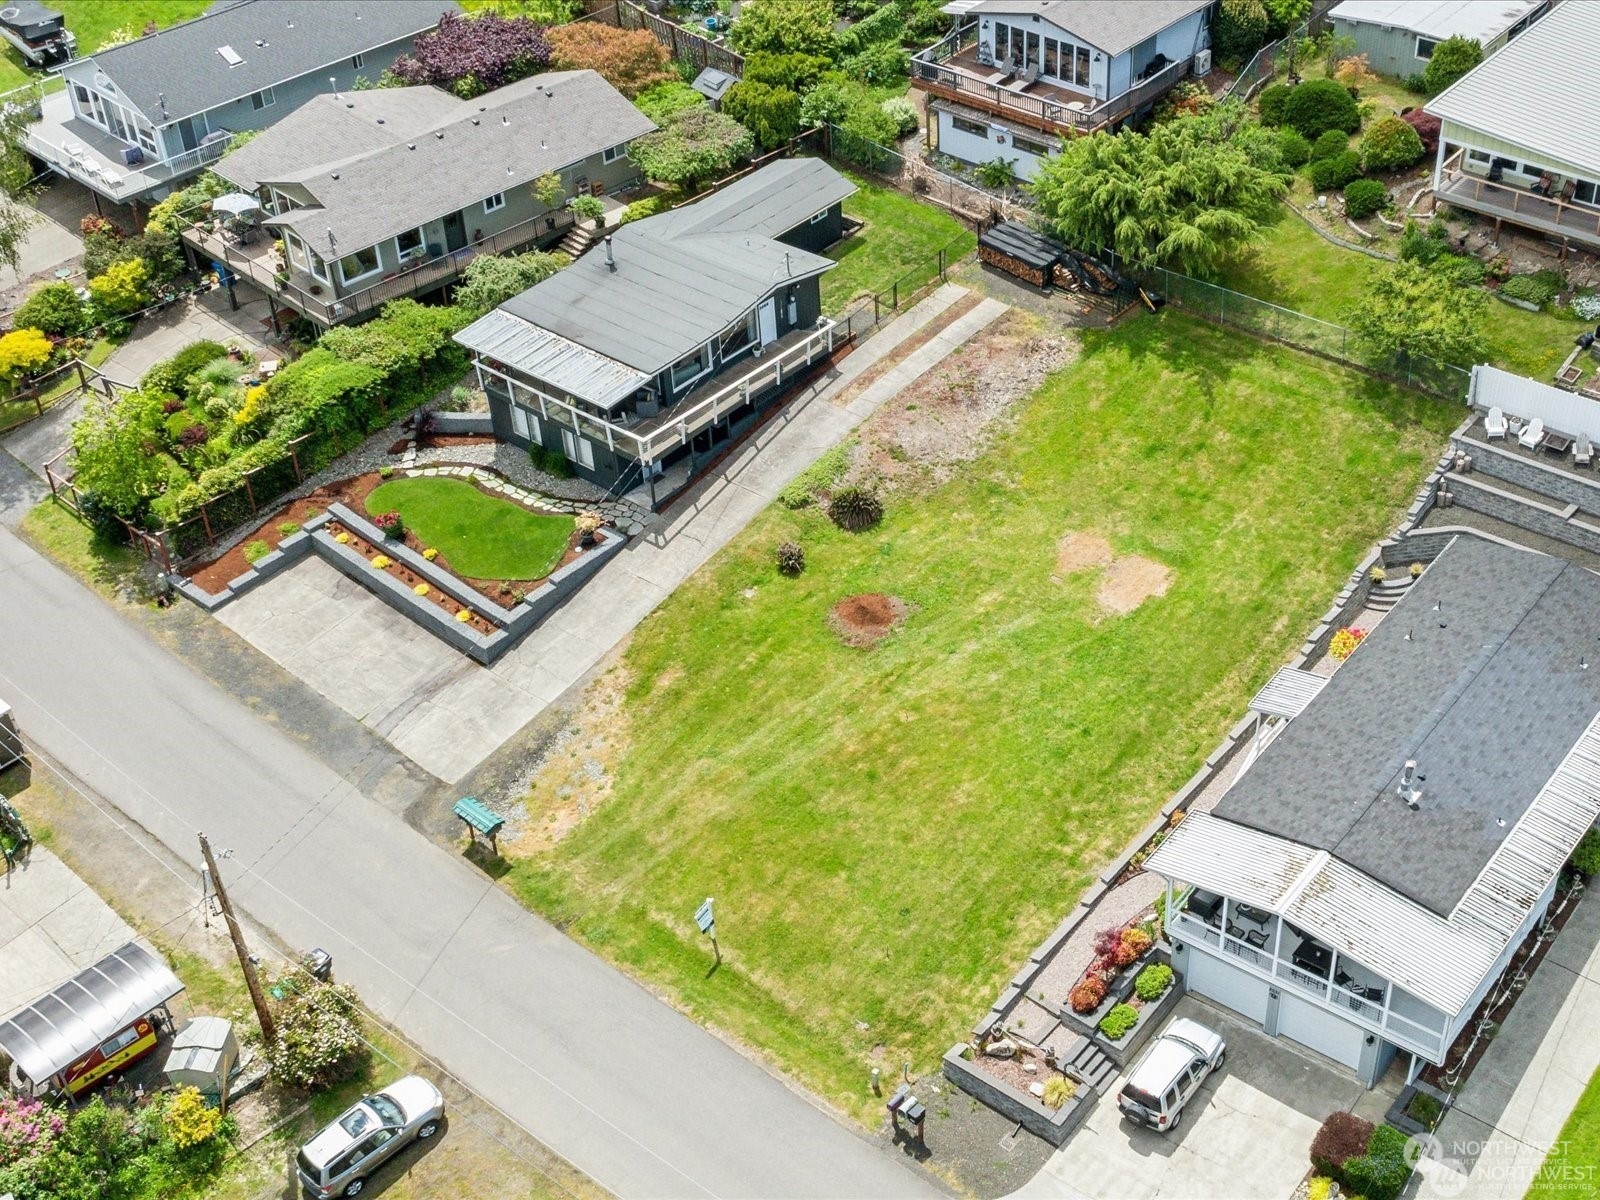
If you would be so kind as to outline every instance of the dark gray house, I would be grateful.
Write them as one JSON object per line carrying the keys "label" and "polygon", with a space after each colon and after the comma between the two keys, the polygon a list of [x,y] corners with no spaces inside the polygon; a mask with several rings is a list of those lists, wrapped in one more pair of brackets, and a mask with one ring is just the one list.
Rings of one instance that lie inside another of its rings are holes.
{"label": "dark gray house", "polygon": [[41,120],[28,129],[28,150],[58,173],[76,179],[115,202],[158,201],[219,157],[235,133],[268,127],[319,94],[349,89],[358,77],[374,80],[447,12],[461,11],[452,0],[239,0],[194,19],[78,59],[61,68],[66,88],[43,99]]}
{"label": "dark gray house", "polygon": [[[266,229],[283,244],[283,272],[277,270],[269,238],[235,248],[196,228],[184,238],[205,257],[221,260],[321,326],[362,318],[396,295],[423,294],[453,281],[476,254],[511,252],[556,239],[573,220],[563,201],[578,194],[604,196],[637,181],[638,173],[627,154],[628,143],[656,126],[594,70],[538,74],[467,101],[435,87],[389,88],[320,96],[218,163],[216,173],[261,201]],[[561,197],[552,207],[534,193],[533,181],[553,175],[561,182]]]}
{"label": "dark gray house", "polygon": [[456,339],[474,352],[478,375],[489,396],[497,437],[563,455],[578,475],[621,492],[634,489],[651,504],[678,490],[717,452],[782,395],[788,382],[834,349],[834,325],[821,313],[819,277],[835,263],[817,253],[840,236],[842,202],[856,187],[818,159],[796,159],[773,164],[694,204],[623,226],[602,247],[468,326]]}

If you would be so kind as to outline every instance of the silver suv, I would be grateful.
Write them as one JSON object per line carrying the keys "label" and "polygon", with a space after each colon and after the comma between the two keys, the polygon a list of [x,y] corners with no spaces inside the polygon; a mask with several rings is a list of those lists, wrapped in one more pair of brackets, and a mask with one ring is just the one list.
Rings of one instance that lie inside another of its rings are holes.
{"label": "silver suv", "polygon": [[414,1075],[402,1078],[381,1091],[365,1097],[315,1135],[297,1154],[298,1174],[307,1193],[313,1197],[358,1196],[372,1172],[414,1139],[429,1139],[438,1131],[444,1112],[443,1096],[430,1081]]}
{"label": "silver suv", "polygon": [[1126,1117],[1160,1131],[1171,1131],[1180,1125],[1184,1107],[1199,1089],[1208,1075],[1222,1065],[1226,1051],[1225,1041],[1218,1033],[1190,1019],[1176,1019],[1135,1064],[1118,1096],[1118,1107]]}

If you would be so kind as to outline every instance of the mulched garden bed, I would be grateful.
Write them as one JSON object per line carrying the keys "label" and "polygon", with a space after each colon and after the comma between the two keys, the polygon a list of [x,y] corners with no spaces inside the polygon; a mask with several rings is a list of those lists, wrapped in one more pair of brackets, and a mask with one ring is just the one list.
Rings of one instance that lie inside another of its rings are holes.
{"label": "mulched garden bed", "polygon": [[[388,557],[390,549],[383,538],[374,543],[337,521],[330,521],[326,527],[333,537],[365,558],[374,570],[381,570],[409,588],[422,600],[439,608],[451,617],[459,620],[462,612],[469,612],[469,618],[462,622],[484,636],[492,635],[498,628],[494,623],[430,584],[404,564],[390,559],[384,567],[376,566],[379,556]],[[436,564],[443,559],[435,559]]]}
{"label": "mulched garden bed", "polygon": [[[251,567],[244,548],[258,541],[273,549],[296,529],[285,532],[281,527],[289,523],[297,527],[314,516],[326,511],[336,501],[365,516],[367,495],[387,480],[376,470],[329,484],[279,509],[229,551],[189,572],[190,581],[214,595]],[[555,572],[580,556],[579,538],[575,531],[562,555],[546,575],[527,580],[491,580],[468,577],[453,569],[443,552],[437,555],[432,564],[450,573],[484,597],[509,608]],[[406,546],[420,554],[428,548],[408,528],[403,539]],[[543,511],[499,494],[485,492],[504,502],[544,515]],[[382,551],[381,547],[366,552],[367,558]],[[359,539],[352,533],[352,546]],[[457,606],[450,602],[452,616]]]}
{"label": "mulched garden bed", "polygon": [[889,634],[908,612],[908,606],[900,598],[879,593],[866,593],[848,597],[836,603],[830,610],[829,623],[835,632],[847,645],[858,648],[870,647]]}

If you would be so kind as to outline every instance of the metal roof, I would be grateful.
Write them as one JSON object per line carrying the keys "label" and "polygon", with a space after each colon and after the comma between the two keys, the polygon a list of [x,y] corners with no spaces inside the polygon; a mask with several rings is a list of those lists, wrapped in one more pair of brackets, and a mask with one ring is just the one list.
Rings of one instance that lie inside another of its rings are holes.
{"label": "metal roof", "polygon": [[706,67],[696,76],[691,85],[694,90],[713,101],[720,101],[728,89],[738,81],[738,77],[711,67]]}
{"label": "metal roof", "polygon": [[1587,171],[1591,178],[1600,178],[1600,53],[1596,53],[1596,7],[1590,3],[1561,3],[1438,96],[1425,103],[1426,112]]}
{"label": "metal roof", "polygon": [[401,102],[384,95],[386,89],[317,97],[218,163],[219,174],[245,187],[278,183],[303,187],[317,202],[270,219],[267,224],[292,228],[325,258],[338,258],[373,245],[499,193],[508,192],[654,130],[657,126],[592,69],[538,74],[466,102],[428,87],[402,89],[418,95]]}
{"label": "metal roof", "polygon": [[1491,41],[1545,3],[1544,0],[1393,0],[1344,0],[1329,12],[1330,19],[1381,26],[1410,32],[1438,40],[1455,36],[1470,37],[1482,42]]}
{"label": "metal roof", "polygon": [[1329,682],[1328,678],[1299,668],[1285,667],[1279,669],[1250,702],[1249,710],[1263,715],[1290,718],[1298,717]]}
{"label": "metal roof", "polygon": [[[1323,688],[1216,804],[1216,816],[1328,852],[1440,916],[1449,915],[1600,710],[1600,670],[1585,669],[1600,649],[1600,577],[1561,559],[1473,538],[1460,538],[1443,551]],[[1415,761],[1419,804],[1414,809],[1398,795],[1407,761]]]}
{"label": "metal roof", "polygon": [[800,202],[789,202],[790,225],[784,227],[780,194],[775,198],[764,178],[773,167],[764,168],[715,195],[717,220],[702,219],[697,211],[706,201],[621,226],[611,236],[614,268],[599,250],[585,255],[570,266],[499,306],[503,311],[605,357],[654,376],[711,340],[781,286],[830,270],[833,261],[761,234],[726,229],[741,222],[741,206],[746,203],[761,209],[763,227],[784,232],[815,214],[816,180],[821,174],[838,175],[820,161],[806,173],[813,186],[793,189]]}
{"label": "metal roof", "polygon": [[[83,58],[104,75],[157,126],[208,110],[309,73],[343,65],[349,58],[435,28],[443,12],[460,13],[456,0],[245,0]],[[220,50],[230,47],[242,61],[231,67]]]}
{"label": "metal roof", "polygon": [[184,986],[160,958],[138,942],[130,942],[0,1023],[0,1047],[29,1079],[40,1084],[83,1057],[115,1033],[183,991]]}
{"label": "metal roof", "polygon": [[1026,21],[1040,17],[1112,56],[1130,49],[1198,11],[1209,7],[1214,0],[1044,0],[1030,3],[1025,0],[977,0],[977,2],[946,5],[941,11],[958,16],[971,16],[1001,20]]}
{"label": "metal roof", "polygon": [[818,158],[798,157],[772,163],[737,183],[663,215],[659,227],[671,233],[750,233],[774,239],[859,191],[856,185]]}
{"label": "metal roof", "polygon": [[494,309],[456,334],[456,340],[470,349],[504,363],[559,390],[610,409],[649,382],[652,377],[570,341],[502,309]]}

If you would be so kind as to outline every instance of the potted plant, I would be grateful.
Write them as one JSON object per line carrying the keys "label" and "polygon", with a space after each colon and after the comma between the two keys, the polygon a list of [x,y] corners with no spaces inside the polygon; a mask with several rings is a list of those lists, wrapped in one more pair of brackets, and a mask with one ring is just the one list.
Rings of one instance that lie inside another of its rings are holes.
{"label": "potted plant", "polygon": [[585,512],[577,517],[575,521],[575,527],[579,537],[579,544],[586,547],[595,545],[597,539],[597,533],[603,522],[600,516],[592,512]]}
{"label": "potted plant", "polygon": [[599,198],[591,195],[581,195],[574,198],[568,203],[575,219],[591,221],[596,229],[600,228],[604,215],[604,204]]}

